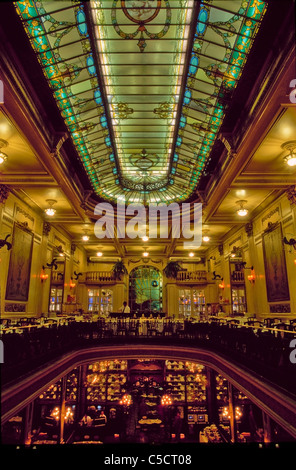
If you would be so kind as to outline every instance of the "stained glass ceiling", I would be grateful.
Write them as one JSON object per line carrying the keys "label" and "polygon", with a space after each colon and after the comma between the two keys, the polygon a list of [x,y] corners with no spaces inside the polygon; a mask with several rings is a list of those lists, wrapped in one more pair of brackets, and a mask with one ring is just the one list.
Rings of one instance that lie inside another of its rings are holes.
{"label": "stained glass ceiling", "polygon": [[197,187],[227,110],[227,103],[240,78],[266,9],[266,2],[259,0],[206,0],[199,2],[191,0],[98,0],[89,2],[69,1],[15,2],[16,8],[76,148],[91,182],[94,192],[103,199],[115,202],[117,198],[125,198],[126,202],[179,202],[187,200]]}

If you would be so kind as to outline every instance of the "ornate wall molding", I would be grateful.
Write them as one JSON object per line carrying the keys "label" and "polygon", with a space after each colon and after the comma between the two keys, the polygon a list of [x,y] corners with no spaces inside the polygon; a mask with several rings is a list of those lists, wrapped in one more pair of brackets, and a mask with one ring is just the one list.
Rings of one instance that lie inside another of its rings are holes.
{"label": "ornate wall molding", "polygon": [[296,203],[296,185],[290,185],[286,190],[286,194],[289,201],[291,205],[295,205]]}
{"label": "ornate wall molding", "polygon": [[44,236],[48,236],[51,230],[51,224],[48,222],[44,222],[43,225],[43,234]]}
{"label": "ornate wall molding", "polygon": [[253,236],[253,226],[252,222],[250,222],[245,225],[245,230],[248,237],[249,238]]}
{"label": "ornate wall molding", "polygon": [[0,205],[5,203],[8,197],[10,192],[10,188],[7,186],[3,184],[0,184]]}

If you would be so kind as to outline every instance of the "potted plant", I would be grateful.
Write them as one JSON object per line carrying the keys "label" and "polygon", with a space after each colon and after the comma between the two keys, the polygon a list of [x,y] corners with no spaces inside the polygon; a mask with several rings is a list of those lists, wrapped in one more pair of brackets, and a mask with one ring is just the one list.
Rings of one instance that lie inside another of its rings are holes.
{"label": "potted plant", "polygon": [[121,280],[121,276],[125,274],[128,274],[128,272],[123,262],[121,261],[117,261],[114,265],[112,269],[112,273],[113,273],[115,279],[120,280]]}
{"label": "potted plant", "polygon": [[178,272],[183,270],[179,262],[175,261],[170,261],[164,269],[164,271],[163,271],[167,278],[172,278],[176,279],[177,277]]}

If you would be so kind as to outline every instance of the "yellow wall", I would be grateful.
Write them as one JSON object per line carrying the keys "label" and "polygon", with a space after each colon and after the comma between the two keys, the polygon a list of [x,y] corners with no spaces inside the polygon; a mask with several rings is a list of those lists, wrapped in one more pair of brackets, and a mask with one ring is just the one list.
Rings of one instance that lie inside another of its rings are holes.
{"label": "yellow wall", "polygon": [[[70,289],[70,280],[74,272],[99,271],[111,271],[113,262],[88,263],[84,249],[76,247],[75,251],[71,250],[71,241],[66,234],[52,227],[48,235],[43,233],[43,214],[35,212],[11,193],[6,202],[0,209],[0,239],[5,238],[7,234],[13,234],[13,227],[16,222],[20,224],[25,223],[34,235],[30,281],[30,288],[27,302],[5,300],[6,286],[11,251],[4,247],[0,250],[0,301],[1,317],[16,317],[39,316],[48,312],[48,308],[50,289],[50,279],[41,283],[40,275],[42,271],[42,266],[52,261],[54,248],[61,245],[65,254],[64,302],[66,302],[68,294],[75,295],[78,304],[86,311],[88,307],[87,297],[88,289],[96,286],[89,285],[80,277],[74,289]],[[290,302],[277,302],[276,304],[290,304],[291,314],[270,313],[267,296],[262,241],[262,235],[269,222],[281,222],[283,233],[288,239],[296,237],[295,207],[291,206],[286,196],[283,195],[253,219],[253,235],[249,237],[246,232],[244,225],[223,242],[223,252],[221,256],[217,247],[208,250],[205,263],[184,263],[183,267],[189,271],[205,270],[208,274],[208,284],[190,284],[188,288],[204,289],[207,303],[219,302],[219,296],[229,300],[229,308],[223,308],[226,314],[230,313],[231,296],[230,289],[229,257],[233,246],[241,248],[243,259],[249,266],[254,265],[256,279],[253,285],[246,280],[247,313],[249,317],[255,314],[258,318],[269,317],[296,318],[296,266],[294,262],[296,255],[288,246],[284,245],[290,294]],[[163,278],[163,310],[171,314],[178,314],[179,289],[183,289],[187,287],[185,283],[177,284],[175,280]],[[113,291],[113,311],[118,311],[122,304],[123,300],[128,300],[128,276],[124,276],[121,282],[109,286]],[[134,268],[144,264],[143,259],[138,259],[136,263],[130,258],[123,259],[129,273]],[[218,287],[219,282],[212,281],[212,274],[214,270],[223,277],[225,287],[223,291]],[[156,266],[161,272],[167,263],[164,258],[153,262],[149,259],[149,266]],[[15,312],[6,312],[4,307],[13,303],[15,307]],[[18,306],[25,305],[25,312],[19,313]],[[13,240],[11,235],[8,241]],[[45,271],[50,275],[50,270]]]}
{"label": "yellow wall", "polygon": [[[284,255],[285,255],[290,296],[290,301],[282,302],[275,302],[270,304],[290,304],[291,313],[270,313],[270,307],[267,298],[262,236],[269,223],[280,223],[282,227],[283,237],[286,236],[288,240],[291,238],[296,238],[296,225],[295,216],[296,208],[290,205],[286,195],[283,195],[253,219],[253,235],[248,237],[244,226],[224,241],[223,246],[223,255],[221,256],[217,248],[209,251],[208,258],[212,256],[215,260],[211,261],[213,270],[221,274],[224,279],[225,287],[223,294],[225,298],[230,298],[229,256],[233,246],[241,248],[242,252],[243,261],[246,261],[248,267],[253,265],[256,278],[253,285],[246,278],[246,292],[248,311],[249,316],[255,315],[259,318],[270,317],[290,318],[295,318],[296,314],[296,266],[294,262],[296,254],[288,245],[283,245]],[[250,271],[246,271],[246,275],[250,274]]]}

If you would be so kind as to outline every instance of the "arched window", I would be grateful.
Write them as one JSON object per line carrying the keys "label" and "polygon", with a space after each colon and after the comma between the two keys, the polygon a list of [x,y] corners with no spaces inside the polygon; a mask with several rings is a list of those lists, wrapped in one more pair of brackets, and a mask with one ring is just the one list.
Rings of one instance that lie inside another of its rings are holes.
{"label": "arched window", "polygon": [[157,268],[145,266],[139,266],[131,271],[129,279],[129,305],[132,312],[152,312],[162,311],[162,274]]}

